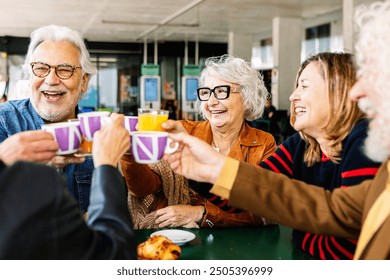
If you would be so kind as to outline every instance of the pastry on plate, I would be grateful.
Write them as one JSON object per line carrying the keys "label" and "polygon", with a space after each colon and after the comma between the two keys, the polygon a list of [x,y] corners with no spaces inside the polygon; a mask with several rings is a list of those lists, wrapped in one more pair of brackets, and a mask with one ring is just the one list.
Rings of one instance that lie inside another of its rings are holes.
{"label": "pastry on plate", "polygon": [[143,260],[174,260],[178,259],[181,254],[181,248],[166,237],[164,236],[159,235],[155,236],[151,236],[148,240],[138,245],[137,251],[138,255],[138,259]]}

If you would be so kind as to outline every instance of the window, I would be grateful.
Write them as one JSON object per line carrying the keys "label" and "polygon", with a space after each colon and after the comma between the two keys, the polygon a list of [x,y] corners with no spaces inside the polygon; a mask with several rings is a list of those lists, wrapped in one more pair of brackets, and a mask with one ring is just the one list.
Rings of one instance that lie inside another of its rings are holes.
{"label": "window", "polygon": [[326,23],[328,24],[324,24],[312,27],[306,29],[305,34],[305,39],[303,49],[303,60],[310,55],[316,53],[326,51],[330,51],[330,31],[331,27],[330,23]]}

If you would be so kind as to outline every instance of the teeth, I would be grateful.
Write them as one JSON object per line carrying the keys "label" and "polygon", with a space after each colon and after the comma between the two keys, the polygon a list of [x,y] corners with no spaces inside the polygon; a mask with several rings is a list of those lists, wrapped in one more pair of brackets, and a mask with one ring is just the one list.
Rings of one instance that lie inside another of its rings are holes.
{"label": "teeth", "polygon": [[41,92],[47,96],[60,96],[64,94],[65,93],[61,93],[59,92],[60,93],[47,92]]}
{"label": "teeth", "polygon": [[295,113],[298,113],[296,114],[301,113],[305,113],[306,111],[304,109],[300,108],[296,108],[295,111]]}
{"label": "teeth", "polygon": [[213,114],[219,114],[225,112],[223,111],[212,111]]}
{"label": "teeth", "polygon": [[44,95],[46,100],[49,102],[57,102],[61,100],[61,99],[64,94],[63,93],[49,94],[47,92],[43,92],[43,96]]}

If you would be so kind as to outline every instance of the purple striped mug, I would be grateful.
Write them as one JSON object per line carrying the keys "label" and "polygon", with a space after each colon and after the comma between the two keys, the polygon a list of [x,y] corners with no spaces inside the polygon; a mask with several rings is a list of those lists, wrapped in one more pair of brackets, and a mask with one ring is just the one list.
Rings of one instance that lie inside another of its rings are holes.
{"label": "purple striped mug", "polygon": [[155,163],[160,161],[164,154],[169,154],[175,152],[179,146],[179,143],[175,142],[171,147],[172,140],[168,136],[168,132],[152,131],[139,131],[130,133],[131,139],[131,150],[135,159],[139,163],[148,164]]}
{"label": "purple striped mug", "polygon": [[82,138],[80,128],[80,122],[60,122],[58,123],[47,124],[42,126],[42,130],[49,132],[53,135],[56,141],[59,145],[59,149],[57,153],[59,155],[63,155],[76,153],[78,151]]}
{"label": "purple striped mug", "polygon": [[105,111],[97,111],[95,112],[90,112],[82,113],[78,114],[78,119],[80,122],[80,128],[83,135],[86,139],[88,141],[92,141],[94,136],[95,132],[101,129],[104,119],[109,117],[110,113],[111,112]]}
{"label": "purple striped mug", "polygon": [[138,123],[138,117],[136,116],[125,116],[124,119],[124,127],[129,133],[132,132],[137,131],[136,128],[136,127]]}

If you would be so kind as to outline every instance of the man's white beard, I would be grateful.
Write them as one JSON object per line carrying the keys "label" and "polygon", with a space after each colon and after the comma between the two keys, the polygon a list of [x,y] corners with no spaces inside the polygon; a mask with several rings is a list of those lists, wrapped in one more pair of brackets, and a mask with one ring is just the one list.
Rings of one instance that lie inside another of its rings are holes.
{"label": "man's white beard", "polygon": [[[386,161],[389,157],[390,153],[390,120],[386,120],[385,117],[390,117],[390,110],[387,110],[386,115],[384,116],[377,112],[374,115],[375,124],[370,126],[368,132],[368,136],[365,142],[364,150],[366,155],[371,159],[378,162],[382,162]],[[370,116],[372,112],[376,112],[376,109],[368,98],[364,98],[359,100],[358,104],[361,109]]]}
{"label": "man's white beard", "polygon": [[388,144],[389,139],[390,131],[387,134],[387,138],[383,136],[383,131],[381,131],[381,127],[377,127],[375,128],[370,128],[369,130],[367,140],[366,138],[364,149],[367,156],[374,161],[381,162],[383,162],[387,160],[389,156],[389,151],[388,153],[389,146],[389,142]]}

